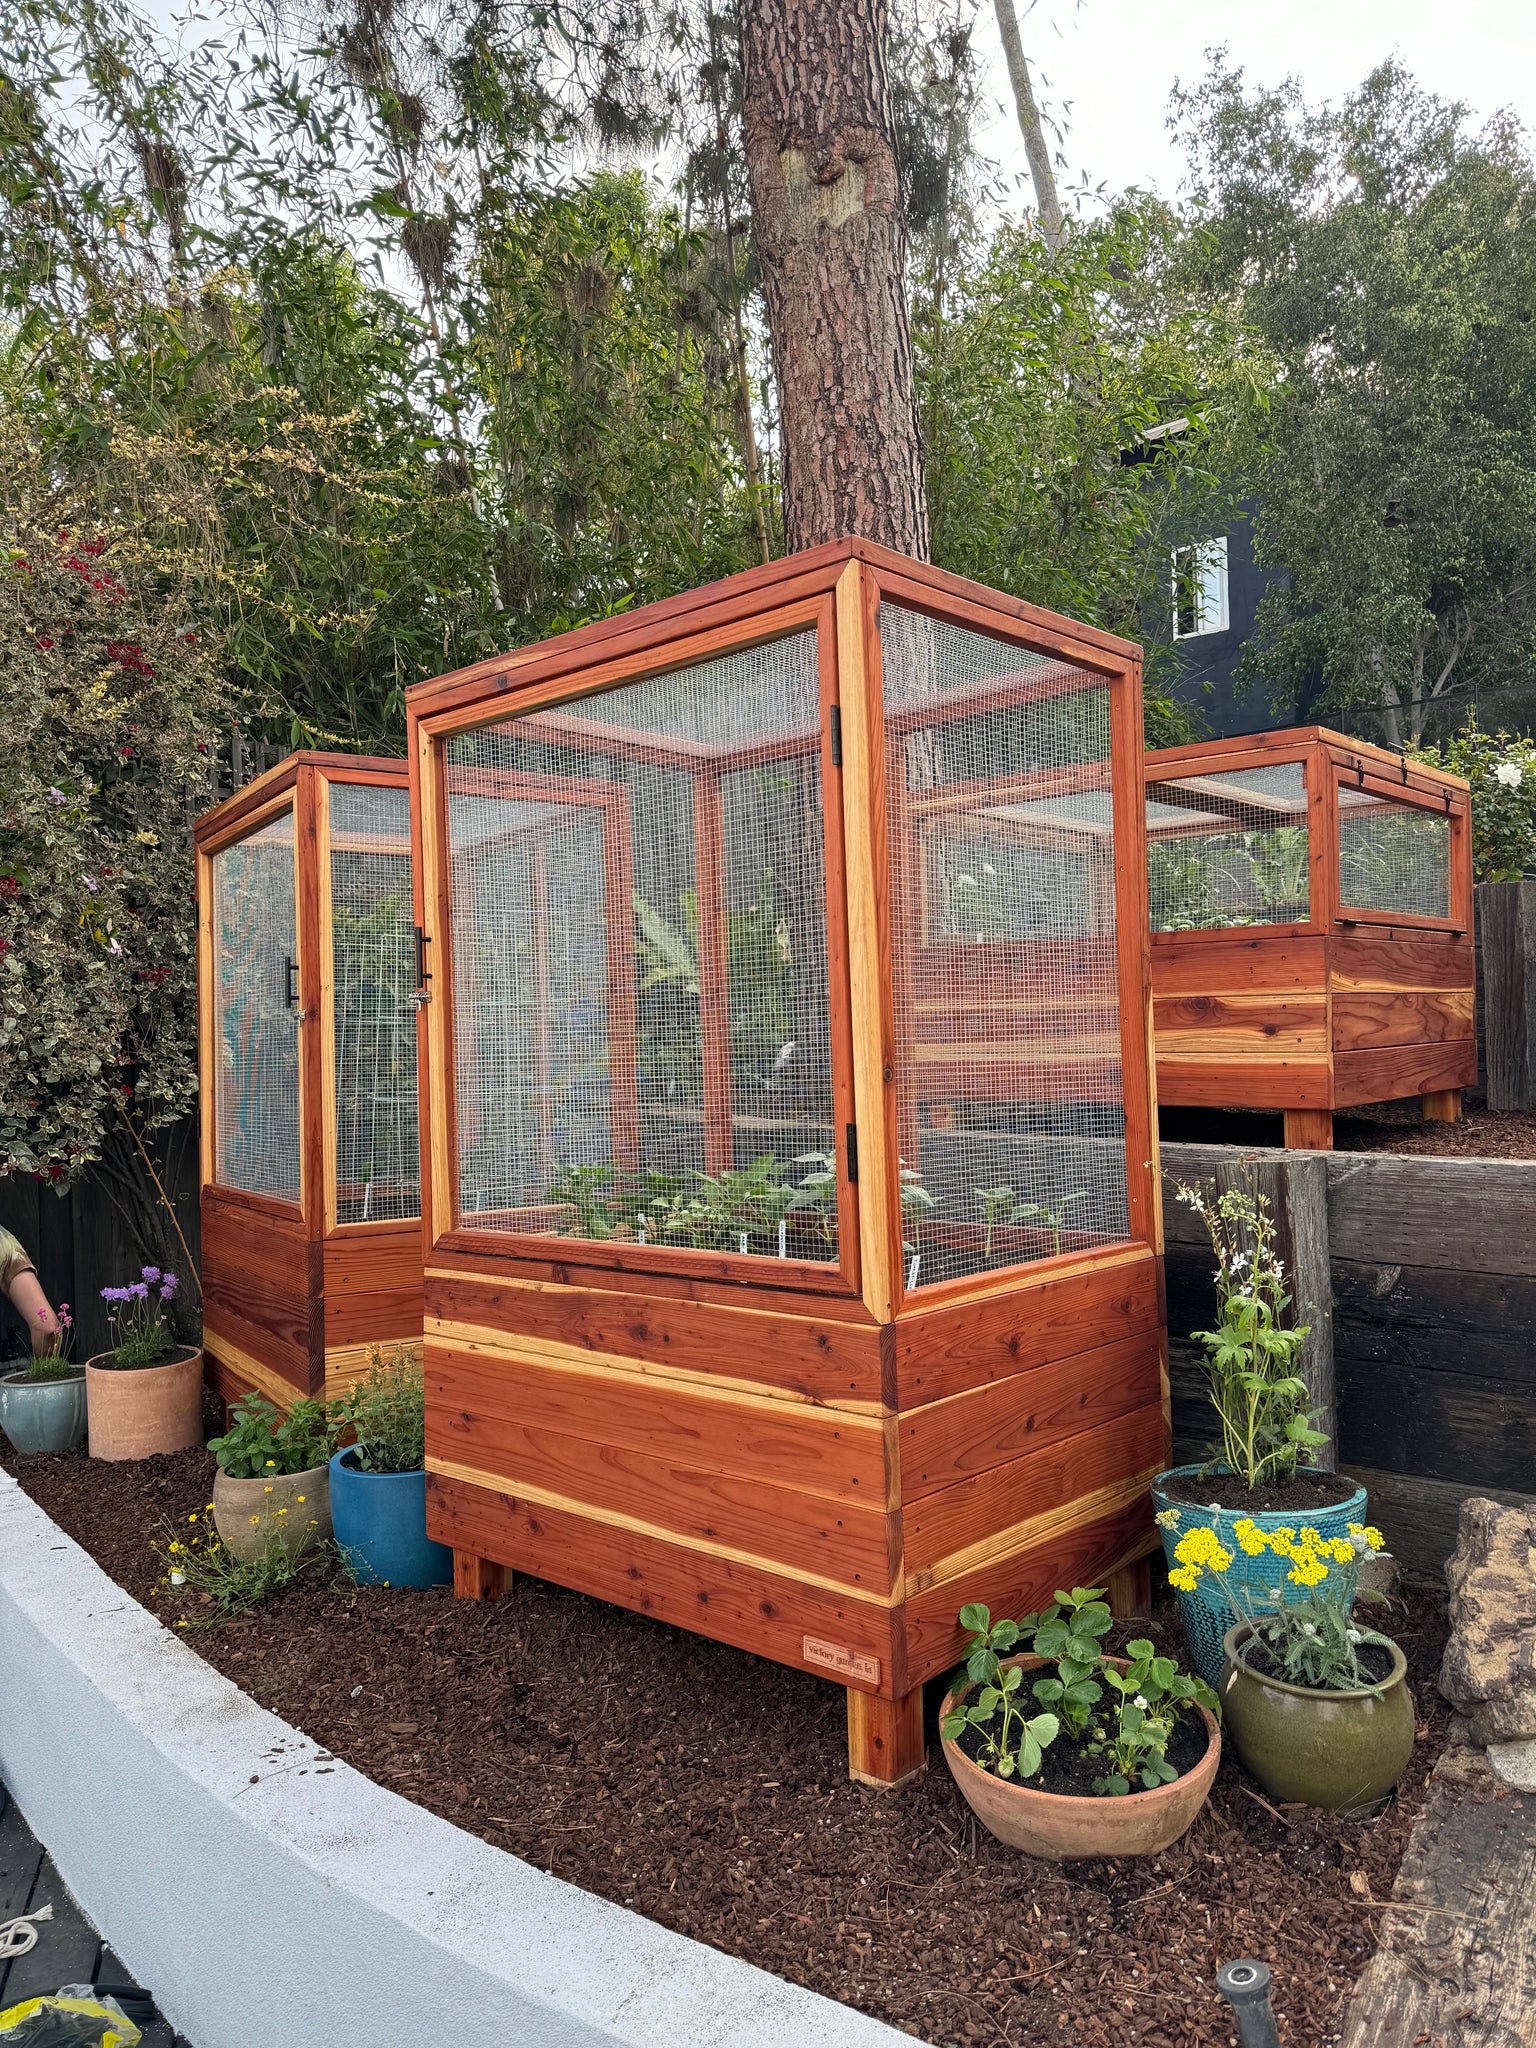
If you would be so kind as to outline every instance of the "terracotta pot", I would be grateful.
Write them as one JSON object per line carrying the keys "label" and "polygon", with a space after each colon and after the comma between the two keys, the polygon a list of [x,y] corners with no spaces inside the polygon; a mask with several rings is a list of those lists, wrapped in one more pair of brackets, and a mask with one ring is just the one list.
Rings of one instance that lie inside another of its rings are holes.
{"label": "terracotta pot", "polygon": [[102,1363],[112,1355],[103,1353],[85,1363],[90,1456],[106,1460],[134,1460],[202,1445],[203,1352],[182,1346],[166,1363],[135,1369],[117,1369]]}
{"label": "terracotta pot", "polygon": [[[986,1829],[1004,1844],[1041,1858],[1064,1860],[1088,1857],[1129,1857],[1155,1854],[1173,1843],[1187,1830],[1206,1801],[1220,1761],[1221,1731],[1213,1714],[1197,1706],[1207,1731],[1207,1752],[1193,1770],[1157,1789],[1116,1796],[1075,1796],[1052,1793],[1030,1783],[1002,1779],[976,1765],[953,1740],[942,1739],[943,1753],[963,1797]],[[999,1660],[1029,1672],[1049,1667],[1050,1660],[1028,1655]],[[970,1689],[968,1684],[947,1695],[941,1710],[941,1722]],[[1125,1661],[1114,1659],[1117,1668],[1125,1670]]]}
{"label": "terracotta pot", "polygon": [[1313,1690],[1261,1675],[1242,1662],[1239,1653],[1252,1631],[1249,1623],[1230,1628],[1224,1642],[1226,1672],[1219,1690],[1227,1727],[1240,1760],[1273,1799],[1302,1803],[1352,1817],[1365,1816],[1380,1808],[1410,1760],[1415,1736],[1415,1706],[1405,1682],[1406,1664],[1402,1651],[1392,1643],[1393,1669],[1378,1687],[1344,1692]]}
{"label": "terracotta pot", "polygon": [[291,1557],[332,1535],[328,1462],[294,1474],[238,1479],[218,1470],[213,1483],[213,1519],[221,1540],[231,1555],[242,1561],[255,1561],[264,1555],[268,1527],[277,1528]]}
{"label": "terracotta pot", "polygon": [[31,1380],[23,1370],[0,1378],[0,1425],[18,1453],[56,1453],[78,1449],[85,1442],[86,1426],[84,1370],[75,1367],[66,1378]]}

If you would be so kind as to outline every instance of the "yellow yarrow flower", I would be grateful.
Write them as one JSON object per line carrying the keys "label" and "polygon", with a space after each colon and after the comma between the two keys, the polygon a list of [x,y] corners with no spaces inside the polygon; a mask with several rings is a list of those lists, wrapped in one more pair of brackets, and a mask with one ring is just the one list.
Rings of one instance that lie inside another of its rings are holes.
{"label": "yellow yarrow flower", "polygon": [[1181,1590],[1192,1591],[1197,1585],[1200,1575],[1199,1569],[1191,1564],[1173,1567],[1168,1574],[1170,1584]]}
{"label": "yellow yarrow flower", "polygon": [[1257,1556],[1268,1548],[1268,1543],[1264,1534],[1250,1518],[1241,1518],[1234,1526],[1234,1533],[1243,1552],[1249,1556]]}

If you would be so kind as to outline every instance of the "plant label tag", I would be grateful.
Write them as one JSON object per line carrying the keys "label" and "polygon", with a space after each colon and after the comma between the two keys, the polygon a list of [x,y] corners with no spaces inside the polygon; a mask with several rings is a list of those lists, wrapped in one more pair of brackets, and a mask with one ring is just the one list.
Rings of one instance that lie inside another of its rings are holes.
{"label": "plant label tag", "polygon": [[872,1685],[878,1685],[880,1677],[880,1659],[806,1635],[803,1639],[803,1657],[806,1662],[846,1678],[850,1678]]}

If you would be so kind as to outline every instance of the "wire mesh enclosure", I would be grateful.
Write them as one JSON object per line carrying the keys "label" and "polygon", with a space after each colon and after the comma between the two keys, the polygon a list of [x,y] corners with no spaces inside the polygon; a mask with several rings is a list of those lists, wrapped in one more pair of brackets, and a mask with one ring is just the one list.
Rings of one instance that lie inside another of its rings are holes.
{"label": "wire mesh enclosure", "polygon": [[446,829],[453,931],[458,1210],[466,1225],[534,1234],[836,1261],[836,1210],[818,1197],[833,1145],[816,637],[805,633],[449,740],[445,757]]}
{"label": "wire mesh enclosure", "polygon": [[202,1211],[205,1350],[226,1399],[256,1387],[278,1402],[346,1384],[365,1366],[373,1344],[421,1336],[416,1000],[420,974],[413,908],[409,802],[404,764],[295,754],[206,815],[197,827],[200,916],[200,1032],[203,1088]]}
{"label": "wire mesh enclosure", "polygon": [[1327,1147],[1335,1108],[1420,1094],[1428,1115],[1454,1116],[1460,1088],[1476,1079],[1467,785],[1457,779],[1319,728],[1304,729],[1154,752],[1146,761],[1146,811],[1159,1100],[1164,1104],[1281,1110],[1287,1144]]}
{"label": "wire mesh enclosure", "polygon": [[423,1010],[429,1529],[455,1548],[458,1589],[484,1595],[505,1566],[537,1574],[829,1676],[849,1688],[851,1768],[884,1783],[913,1768],[922,1680],[954,1660],[963,1599],[1028,1608],[1062,1581],[1103,1583],[1152,1547],[1146,1481],[1166,1457],[1152,1152],[1138,658],[1133,648],[855,541],[813,552],[413,690],[407,710],[419,773],[417,903],[433,979]]}

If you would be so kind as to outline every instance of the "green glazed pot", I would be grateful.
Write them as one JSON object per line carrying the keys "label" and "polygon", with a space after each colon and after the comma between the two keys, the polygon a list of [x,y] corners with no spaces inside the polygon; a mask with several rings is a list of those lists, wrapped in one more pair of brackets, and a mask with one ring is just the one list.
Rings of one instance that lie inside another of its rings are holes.
{"label": "green glazed pot", "polygon": [[75,1368],[67,1379],[29,1380],[23,1370],[0,1378],[0,1427],[19,1454],[56,1453],[79,1448],[86,1440],[86,1392],[83,1368]]}
{"label": "green glazed pot", "polygon": [[1391,1644],[1393,1668],[1378,1688],[1343,1692],[1313,1690],[1258,1674],[1241,1661],[1239,1652],[1253,1630],[1243,1622],[1229,1630],[1224,1640],[1225,1672],[1219,1689],[1225,1729],[1242,1763],[1272,1798],[1282,1802],[1298,1802],[1358,1819],[1378,1810],[1394,1787],[1411,1757],[1415,1732],[1415,1706],[1406,1684],[1406,1660],[1396,1644]]}

